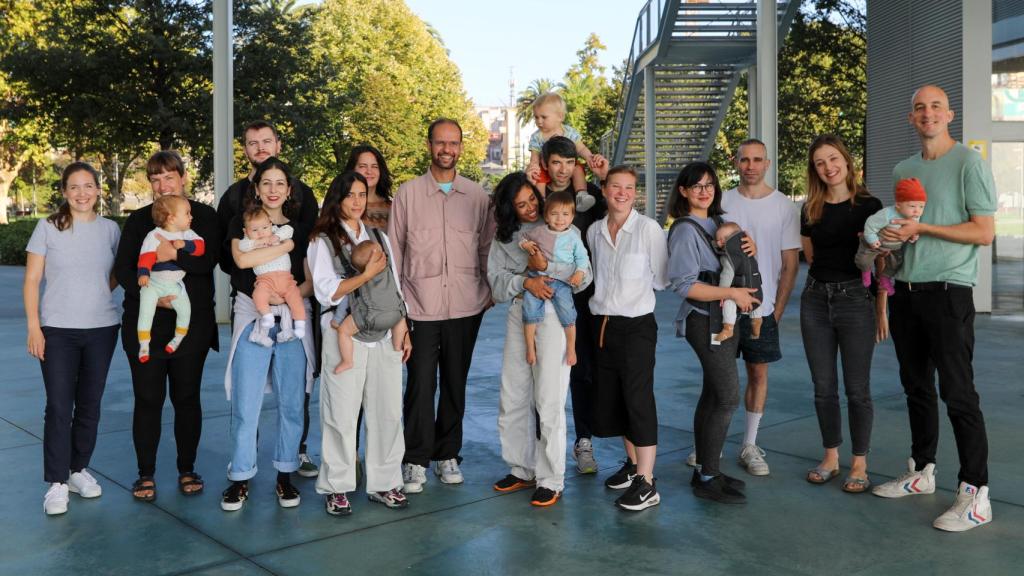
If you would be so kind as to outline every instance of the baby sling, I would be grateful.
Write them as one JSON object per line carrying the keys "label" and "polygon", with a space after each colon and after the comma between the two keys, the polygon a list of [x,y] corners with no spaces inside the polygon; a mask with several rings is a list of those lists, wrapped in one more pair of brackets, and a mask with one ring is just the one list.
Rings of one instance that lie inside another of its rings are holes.
{"label": "baby sling", "polygon": [[[350,294],[348,300],[349,311],[359,331],[353,338],[366,343],[378,342],[405,314],[404,301],[399,291],[390,266],[391,257],[380,231],[375,228],[369,229],[390,262],[382,274],[378,274]],[[343,250],[336,254],[332,244],[325,235],[321,234],[331,254],[335,271],[338,275],[348,278],[355,277],[360,273],[353,265],[348,254]],[[322,313],[333,313],[337,306],[332,306]]]}

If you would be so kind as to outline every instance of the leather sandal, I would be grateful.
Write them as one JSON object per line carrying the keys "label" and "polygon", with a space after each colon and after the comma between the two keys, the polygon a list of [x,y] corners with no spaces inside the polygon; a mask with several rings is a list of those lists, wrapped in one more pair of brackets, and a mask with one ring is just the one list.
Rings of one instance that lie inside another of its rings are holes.
{"label": "leather sandal", "polygon": [[833,469],[824,468],[819,466],[809,470],[806,475],[806,479],[809,483],[816,484],[826,484],[834,478],[838,476],[840,472],[838,467]]}
{"label": "leather sandal", "polygon": [[137,500],[145,502],[151,502],[155,500],[156,496],[156,488],[154,478],[151,476],[141,476],[132,484],[132,496]]}
{"label": "leather sandal", "polygon": [[201,476],[197,473],[193,471],[191,472],[180,473],[178,476],[178,486],[179,490],[183,495],[190,496],[200,494],[204,488],[204,483]]}

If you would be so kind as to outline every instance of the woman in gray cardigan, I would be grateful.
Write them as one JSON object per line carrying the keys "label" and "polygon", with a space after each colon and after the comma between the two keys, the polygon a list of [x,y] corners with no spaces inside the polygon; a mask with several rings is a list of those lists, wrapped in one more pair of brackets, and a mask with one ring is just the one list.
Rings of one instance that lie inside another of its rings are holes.
{"label": "woman in gray cardigan", "polygon": [[[543,300],[551,299],[552,291],[546,277],[527,277],[527,268],[542,270],[549,276],[566,281],[575,271],[575,265],[543,262],[543,257],[528,262],[528,255],[519,245],[522,233],[542,223],[543,198],[523,172],[515,172],[503,178],[494,191],[497,232],[488,255],[487,276],[495,302],[509,302],[506,324],[506,339],[503,354],[498,428],[503,457],[511,472],[493,485],[496,491],[507,492],[536,487],[530,502],[537,506],[551,506],[559,500],[564,484],[566,430],[565,401],[569,383],[570,367],[565,361],[566,345],[564,331],[552,307],[546,304],[544,319],[538,326],[536,334],[537,361],[534,365],[527,364],[522,319],[522,294],[526,291]],[[592,280],[589,273],[575,291],[585,289]],[[539,421],[539,439],[534,421],[535,412]]]}

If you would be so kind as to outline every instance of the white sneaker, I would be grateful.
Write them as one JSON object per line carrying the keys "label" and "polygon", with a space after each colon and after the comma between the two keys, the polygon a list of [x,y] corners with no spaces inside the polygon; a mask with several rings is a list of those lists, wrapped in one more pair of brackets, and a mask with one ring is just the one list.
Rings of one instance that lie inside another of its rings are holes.
{"label": "white sneaker", "polygon": [[426,468],[412,463],[405,463],[403,466],[403,471],[404,493],[419,493],[423,491],[423,486],[427,481],[426,472]]}
{"label": "white sneaker", "polygon": [[[696,459],[697,457],[695,449],[688,454],[686,461],[686,465],[690,467],[699,468]],[[724,450],[720,454],[720,458],[724,457]]]}
{"label": "white sneaker", "polygon": [[933,522],[934,527],[941,530],[953,532],[959,532],[966,531],[991,522],[992,514],[987,485],[979,488],[965,482],[961,482],[953,505]]}
{"label": "white sneaker", "polygon": [[44,510],[47,515],[57,515],[65,513],[68,510],[69,496],[68,484],[56,483],[51,484],[44,498]]}
{"label": "white sneaker", "polygon": [[908,460],[908,472],[895,479],[877,486],[871,492],[877,496],[888,498],[898,498],[911,495],[926,494],[932,494],[935,490],[935,467],[933,463],[928,464],[920,471],[915,471],[915,462],[912,458]]}
{"label": "white sneaker", "polygon": [[94,498],[102,495],[102,489],[96,480],[85,468],[78,472],[72,473],[69,478],[67,485],[69,492],[77,494],[84,498]]}
{"label": "white sneaker", "polygon": [[579,473],[584,474],[593,474],[597,472],[598,466],[593,454],[593,448],[591,438],[581,438],[575,443],[573,454],[576,461],[576,467]]}
{"label": "white sneaker", "polygon": [[690,467],[697,467],[696,457],[697,459],[696,451],[694,450],[688,454],[686,461],[686,465]]}
{"label": "white sneaker", "polygon": [[449,484],[459,484],[463,483],[464,479],[459,467],[457,459],[454,458],[435,462],[434,469],[435,474],[439,477],[442,483]]}
{"label": "white sneaker", "polygon": [[765,454],[764,450],[753,444],[746,444],[743,448],[738,458],[738,463],[747,470],[748,473],[755,476],[765,476],[769,474],[769,467],[764,458]]}
{"label": "white sneaker", "polygon": [[579,191],[576,195],[576,208],[577,212],[585,212],[590,210],[596,203],[595,197],[586,191]]}

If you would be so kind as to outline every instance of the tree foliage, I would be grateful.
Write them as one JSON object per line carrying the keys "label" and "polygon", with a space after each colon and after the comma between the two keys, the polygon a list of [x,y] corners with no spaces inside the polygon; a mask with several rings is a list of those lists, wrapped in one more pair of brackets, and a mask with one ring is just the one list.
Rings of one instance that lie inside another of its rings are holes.
{"label": "tree foliage", "polygon": [[532,104],[537,97],[547,92],[558,92],[566,103],[567,112],[565,122],[580,132],[585,143],[594,151],[602,135],[612,128],[619,103],[622,83],[620,69],[616,68],[612,81],[605,76],[605,67],[600,64],[598,56],[606,47],[596,34],[591,33],[586,39],[582,48],[576,52],[577,60],[569,67],[561,81],[556,83],[548,79],[535,79],[516,98],[517,118],[524,124],[532,120]]}
{"label": "tree foliage", "polygon": [[[778,156],[779,188],[788,194],[802,194],[805,186],[807,149],[816,136],[825,133],[832,133],[841,137],[862,167],[866,142],[865,128],[867,97],[865,15],[862,4],[849,0],[820,0],[808,3],[796,16],[778,58],[779,93],[778,98]],[[717,138],[713,160],[720,169],[726,168],[735,153],[735,146],[748,136],[746,79],[740,83]],[[731,167],[726,172],[728,179],[736,179]]]}
{"label": "tree foliage", "polygon": [[24,86],[27,95],[38,103],[38,113],[49,121],[51,145],[72,151],[74,156],[96,155],[110,183],[115,203],[131,163],[157,144],[162,148],[188,146],[197,151],[209,154],[211,107],[209,2],[138,0],[105,1],[36,0],[18,3],[35,18],[34,26],[13,30],[12,48],[3,55],[2,67]]}
{"label": "tree foliage", "polygon": [[464,133],[464,146],[458,169],[467,176],[480,178],[479,164],[485,155],[487,134],[462,86],[460,73],[436,34],[401,2],[386,0],[325,0],[313,20],[313,60],[325,72],[326,80],[316,96],[316,104],[328,112],[325,124],[315,140],[310,165],[332,177],[346,160],[349,150],[361,143],[368,143],[380,148],[398,182],[425,172],[429,164],[426,142],[426,126],[438,117],[452,117],[461,123]]}

